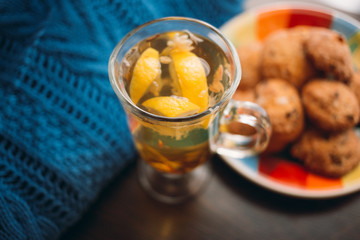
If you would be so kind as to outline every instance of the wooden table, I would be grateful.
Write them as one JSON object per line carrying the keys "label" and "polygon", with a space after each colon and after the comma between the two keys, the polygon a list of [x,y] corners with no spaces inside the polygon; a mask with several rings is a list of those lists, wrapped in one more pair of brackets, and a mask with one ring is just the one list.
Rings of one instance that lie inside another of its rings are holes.
{"label": "wooden table", "polygon": [[289,197],[267,190],[249,181],[237,173],[217,157],[214,157],[210,164],[213,174],[212,178],[207,187],[195,198],[179,205],[166,205],[155,201],[144,192],[138,183],[135,164],[128,167],[106,188],[80,221],[65,234],[61,239],[72,240],[95,240],[130,239],[153,240],[173,240],[194,239],[198,240],[267,239],[285,240],[336,239],[360,239],[360,192],[337,198],[322,200],[312,200]]}

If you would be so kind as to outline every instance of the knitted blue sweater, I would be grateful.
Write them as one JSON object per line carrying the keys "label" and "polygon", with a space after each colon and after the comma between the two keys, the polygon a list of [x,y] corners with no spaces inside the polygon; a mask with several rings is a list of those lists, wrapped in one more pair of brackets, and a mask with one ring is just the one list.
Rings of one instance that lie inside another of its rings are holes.
{"label": "knitted blue sweater", "polygon": [[242,10],[241,0],[214,0],[210,1],[182,0],[173,1],[161,0],[28,0],[0,0],[0,173],[0,239],[37,239],[57,239],[66,229],[77,221],[96,198],[103,187],[130,162],[135,160],[136,154],[133,146],[123,110],[108,80],[107,68],[109,56],[118,41],[133,28],[145,22],[156,18],[173,15],[194,17],[209,22],[217,27]]}

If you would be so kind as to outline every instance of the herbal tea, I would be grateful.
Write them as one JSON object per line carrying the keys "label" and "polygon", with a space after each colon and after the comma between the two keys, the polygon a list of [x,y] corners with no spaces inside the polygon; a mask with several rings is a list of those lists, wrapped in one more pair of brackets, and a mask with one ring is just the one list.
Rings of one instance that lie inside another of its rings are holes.
{"label": "herbal tea", "polygon": [[[125,75],[124,83],[129,96],[135,105],[146,111],[156,115],[172,118],[185,117],[200,113],[217,103],[223,96],[225,89],[229,88],[232,82],[229,72],[230,65],[223,51],[213,42],[205,38],[187,31],[167,32],[155,35],[136,44],[126,55],[122,63],[121,70]],[[160,171],[174,173],[182,173],[190,171],[205,161],[209,158],[208,125],[211,120],[208,116],[195,123],[181,125],[181,123],[173,124],[150,123],[132,115],[129,120],[135,143],[143,160]]]}

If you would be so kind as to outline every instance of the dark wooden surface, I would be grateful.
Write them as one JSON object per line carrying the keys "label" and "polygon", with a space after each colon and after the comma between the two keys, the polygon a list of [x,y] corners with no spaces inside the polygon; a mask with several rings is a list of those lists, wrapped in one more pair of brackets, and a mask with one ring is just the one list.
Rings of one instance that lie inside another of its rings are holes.
{"label": "dark wooden surface", "polygon": [[97,200],[78,223],[63,235],[62,239],[71,240],[102,240],[123,239],[160,240],[164,239],[171,240],[190,239],[203,240],[262,239],[291,240],[330,239],[360,239],[360,193],[356,193],[342,197],[324,200],[308,200],[289,197],[275,193],[258,186],[239,175],[218,158],[214,156],[210,165],[214,175],[204,190],[197,197],[179,205],[167,205],[157,202],[148,196],[139,186],[136,174],[136,168],[134,164],[128,167],[102,192]]}

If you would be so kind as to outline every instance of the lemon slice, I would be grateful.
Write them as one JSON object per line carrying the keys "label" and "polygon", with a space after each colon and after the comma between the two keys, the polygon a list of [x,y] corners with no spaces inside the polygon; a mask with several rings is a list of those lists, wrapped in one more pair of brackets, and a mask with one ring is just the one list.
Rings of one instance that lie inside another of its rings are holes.
{"label": "lemon slice", "polygon": [[193,53],[189,51],[174,51],[169,54],[172,60],[169,66],[171,76],[174,81],[175,88],[180,92],[183,97],[187,98],[191,102],[199,106],[201,111],[205,111],[208,107],[208,88],[206,75],[205,70],[199,58]]}
{"label": "lemon slice", "polygon": [[195,104],[191,102],[187,99],[183,97],[168,96],[165,96],[161,97],[156,97],[149,99],[142,103],[142,105],[148,109],[151,112],[155,114],[164,116],[169,117],[182,117],[192,115],[198,113],[200,109],[200,107]]}
{"label": "lemon slice", "polygon": [[133,75],[131,81],[129,90],[131,99],[136,105],[141,98],[145,94],[149,87],[153,82],[160,75],[161,71],[160,67],[161,67],[159,59],[159,52],[153,48],[149,47],[143,52],[137,61],[133,71]]}

